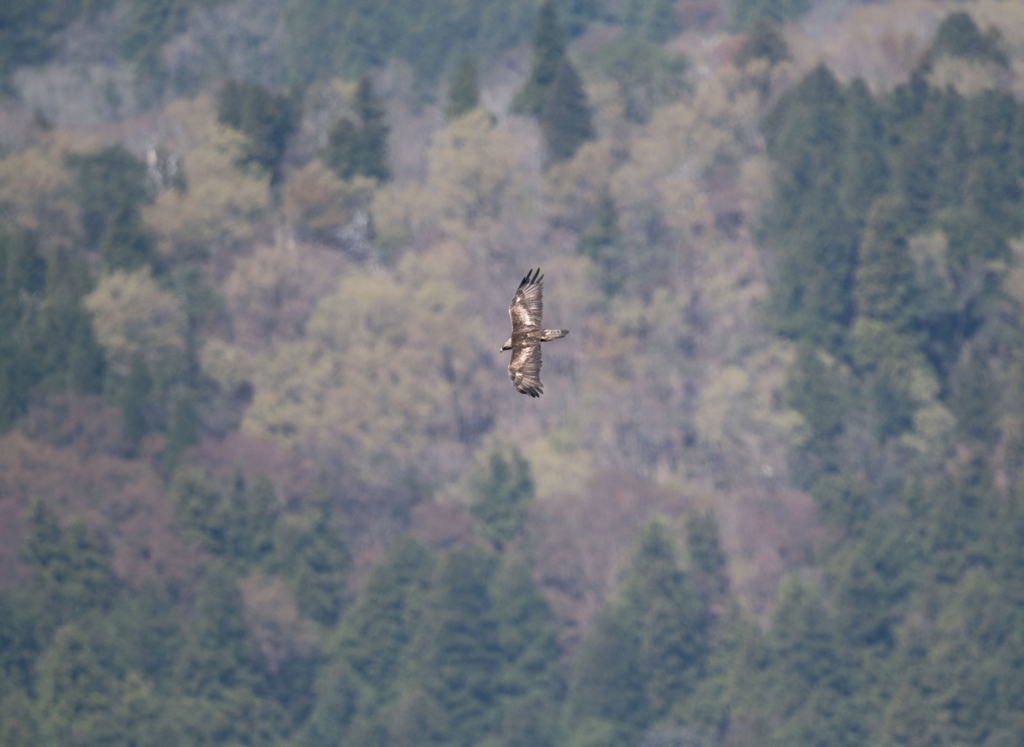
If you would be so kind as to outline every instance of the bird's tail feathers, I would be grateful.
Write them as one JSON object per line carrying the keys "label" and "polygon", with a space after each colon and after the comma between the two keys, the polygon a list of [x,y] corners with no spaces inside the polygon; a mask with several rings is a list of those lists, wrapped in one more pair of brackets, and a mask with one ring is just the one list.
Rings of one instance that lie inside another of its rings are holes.
{"label": "bird's tail feathers", "polygon": [[569,334],[569,330],[544,330],[540,340],[545,341],[550,341],[562,338]]}

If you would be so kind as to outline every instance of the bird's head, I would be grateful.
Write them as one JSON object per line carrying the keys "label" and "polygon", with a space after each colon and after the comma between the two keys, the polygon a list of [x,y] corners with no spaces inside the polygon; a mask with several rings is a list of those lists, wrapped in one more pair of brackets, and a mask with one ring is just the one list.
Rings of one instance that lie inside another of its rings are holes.
{"label": "bird's head", "polygon": [[502,346],[498,352],[503,352],[507,350],[511,350],[512,346],[511,336]]}

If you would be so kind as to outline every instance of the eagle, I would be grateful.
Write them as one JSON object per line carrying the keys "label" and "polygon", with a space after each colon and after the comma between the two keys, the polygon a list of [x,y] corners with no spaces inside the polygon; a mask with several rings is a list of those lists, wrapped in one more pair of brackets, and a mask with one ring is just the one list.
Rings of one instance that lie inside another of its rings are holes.
{"label": "eagle", "polygon": [[508,309],[512,325],[512,335],[501,347],[500,352],[512,350],[508,371],[514,387],[521,393],[537,398],[544,392],[540,379],[541,357],[541,343],[568,336],[569,330],[547,330],[542,327],[542,277],[539,266],[536,271],[531,269],[521,282]]}

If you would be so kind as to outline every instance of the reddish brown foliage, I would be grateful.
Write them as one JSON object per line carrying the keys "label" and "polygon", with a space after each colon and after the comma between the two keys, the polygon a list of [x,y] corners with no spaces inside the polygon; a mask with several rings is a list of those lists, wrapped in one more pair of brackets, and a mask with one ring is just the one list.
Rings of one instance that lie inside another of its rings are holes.
{"label": "reddish brown foliage", "polygon": [[0,438],[0,520],[2,524],[0,550],[0,583],[9,585],[25,572],[19,565],[18,554],[25,538],[24,511],[34,498],[42,499],[63,520],[75,515],[84,517],[92,528],[105,533],[114,550],[113,569],[127,584],[138,587],[148,577],[187,579],[192,575],[201,559],[193,549],[186,548],[173,532],[173,512],[162,498],[160,478],[142,463],[102,454],[83,460],[73,448],[58,449],[30,439],[18,432]]}

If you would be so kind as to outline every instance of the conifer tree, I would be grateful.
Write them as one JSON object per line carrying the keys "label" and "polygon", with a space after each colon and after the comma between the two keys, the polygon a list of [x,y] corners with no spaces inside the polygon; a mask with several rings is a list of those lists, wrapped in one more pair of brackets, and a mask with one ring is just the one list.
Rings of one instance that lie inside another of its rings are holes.
{"label": "conifer tree", "polygon": [[686,545],[690,561],[693,569],[702,581],[701,585],[708,593],[708,597],[721,595],[728,590],[728,579],[725,574],[727,563],[727,557],[720,543],[718,524],[713,511],[709,509],[704,512],[693,512],[686,519]]}
{"label": "conifer tree", "polygon": [[452,122],[479,105],[479,89],[477,65],[472,58],[466,57],[461,63],[450,84],[448,95],[448,103],[445,110],[446,121]]}
{"label": "conifer tree", "polygon": [[38,687],[35,709],[39,732],[44,744],[99,744],[114,737],[115,726],[112,722],[112,711],[120,696],[117,679],[103,665],[99,654],[95,651],[82,631],[73,623],[59,629],[50,645],[39,662]]}
{"label": "conifer tree", "polygon": [[429,700],[436,703],[447,724],[451,740],[456,744],[469,747],[496,730],[499,716],[497,690],[502,656],[488,593],[488,582],[493,569],[493,561],[480,550],[473,548],[456,548],[448,553],[437,566],[420,625],[420,639],[417,645],[417,679]]}
{"label": "conifer tree", "polygon": [[114,600],[117,588],[109,562],[110,550],[105,544],[91,536],[84,521],[78,518],[70,520],[66,527],[62,527],[53,512],[39,499],[32,503],[27,516],[30,532],[23,558],[37,571],[37,582],[45,600],[46,609],[42,625],[73,621],[89,610],[107,608]]}
{"label": "conifer tree", "polygon": [[630,576],[627,580],[623,594],[628,612],[637,621],[640,638],[639,655],[645,685],[646,711],[653,720],[662,717],[692,692],[701,676],[708,651],[708,621],[706,608],[686,575],[679,569],[675,554],[674,542],[664,521],[656,518],[641,530]]}
{"label": "conifer tree", "polygon": [[382,181],[390,180],[391,174],[388,164],[386,112],[382,102],[374,91],[370,77],[365,75],[360,79],[357,89],[355,105],[360,121],[358,126],[348,118],[339,119],[328,134],[328,143],[323,156],[323,162],[343,179],[349,179],[353,176],[360,175],[376,178]]}
{"label": "conifer tree", "polygon": [[654,43],[659,44],[666,42],[678,33],[678,25],[675,9],[675,3],[671,0],[627,0],[623,15],[623,30],[626,35]]}
{"label": "conifer tree", "polygon": [[476,488],[476,495],[470,510],[482,524],[483,531],[499,550],[521,530],[534,496],[534,487],[528,463],[518,451],[513,450],[510,462],[498,451],[493,452],[489,458],[488,471]]}
{"label": "conifer tree", "polygon": [[385,122],[386,112],[382,102],[375,92],[369,76],[363,76],[359,81],[356,98],[356,107],[362,122],[361,144],[360,173],[384,181],[389,180],[391,176],[387,161],[387,137],[389,129]]}
{"label": "conifer tree", "polygon": [[274,566],[282,570],[294,594],[300,614],[325,625],[331,625],[336,622],[340,607],[346,573],[350,565],[351,557],[343,537],[343,528],[340,514],[332,498],[321,495],[307,513],[300,516],[286,515],[277,520],[274,540],[275,552]]}
{"label": "conifer tree", "polygon": [[735,64],[742,69],[750,60],[765,59],[771,66],[791,59],[791,54],[786,43],[781,34],[777,25],[766,17],[762,16],[757,19],[742,46],[735,57]]}
{"label": "conifer tree", "polygon": [[173,665],[173,680],[175,688],[184,695],[223,698],[229,690],[241,686],[251,690],[260,686],[257,653],[247,636],[243,615],[242,598],[235,579],[220,563],[211,562],[207,566],[195,605],[189,631]]}
{"label": "conifer tree", "polygon": [[622,287],[624,257],[621,232],[619,228],[617,212],[614,200],[607,185],[602,185],[595,198],[593,217],[580,236],[580,250],[590,258],[599,273],[601,287],[608,298],[613,297]]}
{"label": "conifer tree", "polygon": [[82,210],[82,221],[89,247],[98,247],[108,228],[108,223],[116,218],[120,212],[134,208],[150,199],[147,183],[147,168],[144,162],[119,145],[101,149],[93,153],[82,155],[73,154],[67,157],[67,163],[75,175],[75,197]]}
{"label": "conifer tree", "polygon": [[551,685],[552,664],[558,660],[560,652],[551,610],[526,561],[519,556],[507,556],[491,582],[491,597],[497,626],[499,644],[504,657],[499,689],[503,695],[519,698],[533,694],[546,695]]}
{"label": "conifer tree", "polygon": [[146,408],[153,385],[153,380],[141,355],[137,354],[133,357],[131,369],[121,394],[121,408],[124,421],[123,437],[126,444],[129,456],[136,456],[142,439],[148,430],[146,414]]}
{"label": "conifer tree", "polygon": [[276,94],[257,83],[230,81],[222,89],[218,98],[218,121],[243,132],[249,137],[242,163],[255,163],[277,179],[281,162],[289,139],[298,127],[301,116],[301,102],[297,90],[289,94]]}
{"label": "conifer tree", "polygon": [[563,57],[558,64],[553,82],[547,92],[545,102],[540,115],[540,125],[546,141],[549,162],[556,162],[570,159],[582,144],[594,137],[591,115],[583,85],[574,68],[567,58]]}
{"label": "conifer tree", "polygon": [[126,202],[107,216],[105,227],[99,243],[100,255],[104,268],[109,272],[117,270],[132,271],[149,264],[155,256],[155,242],[149,230],[145,225],[135,204]]}
{"label": "conifer tree", "polygon": [[863,80],[858,78],[852,82],[847,90],[846,106],[848,111],[844,161],[839,193],[849,220],[855,224],[862,220],[873,200],[886,189],[888,182],[888,168],[885,160],[884,145],[884,125],[879,107]]}
{"label": "conifer tree", "polygon": [[623,609],[609,608],[601,612],[583,641],[573,666],[565,708],[565,728],[573,736],[569,744],[589,744],[581,738],[588,734],[592,740],[596,733],[605,734],[609,745],[630,743],[648,721],[639,632]]}
{"label": "conifer tree", "polygon": [[516,95],[510,108],[513,113],[540,116],[548,97],[548,91],[555,81],[559,64],[565,55],[565,37],[558,23],[554,0],[545,0],[539,9],[533,39],[533,57],[530,73],[524,86]]}
{"label": "conifer tree", "polygon": [[165,477],[169,477],[173,473],[184,450],[199,443],[198,424],[198,419],[190,397],[186,394],[179,397],[172,410],[167,432],[163,463],[163,469]]}
{"label": "conifer tree", "polygon": [[36,747],[41,743],[36,722],[32,710],[32,704],[25,690],[17,689],[0,696],[0,743],[8,747]]}

